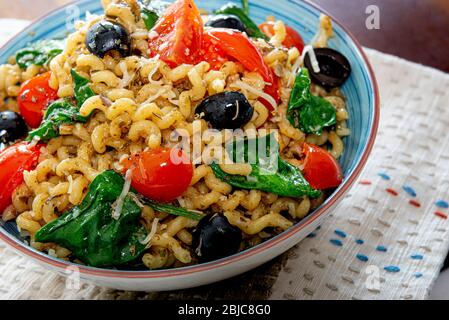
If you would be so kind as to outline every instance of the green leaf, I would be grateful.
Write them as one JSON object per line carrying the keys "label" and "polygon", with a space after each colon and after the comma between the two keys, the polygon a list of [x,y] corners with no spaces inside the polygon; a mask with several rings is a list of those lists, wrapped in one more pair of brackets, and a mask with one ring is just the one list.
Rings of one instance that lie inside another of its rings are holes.
{"label": "green leaf", "polygon": [[154,26],[158,20],[159,18],[158,14],[156,12],[152,11],[147,8],[142,8],[141,11],[141,15],[147,29],[147,30],[151,30]]}
{"label": "green leaf", "polygon": [[336,124],[336,110],[331,103],[326,100],[316,96],[311,96],[310,101],[301,108],[299,112],[299,125],[302,131],[308,133],[313,133],[321,136],[323,128],[332,126]]}
{"label": "green leaf", "polygon": [[294,85],[292,89],[287,112],[287,118],[294,127],[299,128],[306,133],[311,133],[321,135],[324,128],[335,125],[336,123],[336,110],[329,101],[317,96],[313,96],[310,91],[311,82],[307,68],[302,68],[296,77]]}
{"label": "green leaf", "polygon": [[20,50],[16,53],[16,61],[20,68],[25,69],[31,65],[35,65],[42,66],[48,64],[52,59],[63,51],[65,44],[65,40],[43,40],[35,43],[27,47]]}
{"label": "green leaf", "polygon": [[154,0],[143,0],[139,2],[141,12],[141,16],[144,21],[147,30],[151,30],[157,22],[159,18],[163,16],[166,10],[170,3],[164,1]]}
{"label": "green leaf", "polygon": [[112,206],[120,195],[124,184],[124,178],[116,172],[109,170],[97,176],[91,184],[85,197],[80,205],[74,207],[57,219],[43,226],[35,235],[36,241],[45,243],[49,242],[56,243],[72,251],[75,256],[88,265],[96,267],[107,267],[118,266],[132,262],[141,256],[147,246],[139,242],[147,236],[146,230],[140,223],[141,209],[129,195],[125,197],[121,213],[117,220],[112,217],[113,210]]}
{"label": "green leaf", "polygon": [[242,0],[241,3],[242,1],[242,6],[243,10],[246,15],[249,15],[249,5],[248,0]]}
{"label": "green leaf", "polygon": [[252,172],[247,176],[226,174],[217,163],[212,163],[211,167],[216,177],[233,186],[243,189],[253,189],[268,192],[287,197],[295,197],[308,196],[314,198],[321,196],[321,191],[313,189],[303,176],[300,170],[296,167],[281,159],[279,151],[279,146],[273,134],[256,139],[244,139],[236,141],[227,145],[226,150],[235,163],[249,163],[252,168]]}
{"label": "green leaf", "polygon": [[74,93],[75,99],[77,102],[78,107],[81,107],[84,102],[89,98],[96,95],[94,91],[90,88],[89,81],[89,80],[85,78],[80,75],[73,69],[71,71],[72,78],[74,82]]}
{"label": "green leaf", "polygon": [[31,141],[35,137],[39,137],[43,141],[47,141],[51,139],[59,136],[59,127],[63,124],[70,124],[76,122],[80,122],[85,123],[89,118],[80,116],[78,108],[73,105],[69,100],[64,99],[60,99],[52,103],[46,110],[43,121],[37,129],[30,131],[27,140]]}
{"label": "green leaf", "polygon": [[242,22],[245,26],[248,36],[254,38],[260,38],[268,41],[270,39],[263,33],[262,33],[258,27],[249,17],[242,9],[233,3],[229,3],[224,6],[218,10],[213,13],[218,14],[223,14],[234,15],[238,17]]}
{"label": "green leaf", "polygon": [[176,207],[172,205],[168,204],[161,204],[149,199],[143,199],[143,202],[147,205],[151,207],[155,210],[160,212],[167,213],[172,215],[181,216],[195,220],[199,221],[200,220],[204,217],[204,215],[198,212],[185,209],[180,207]]}

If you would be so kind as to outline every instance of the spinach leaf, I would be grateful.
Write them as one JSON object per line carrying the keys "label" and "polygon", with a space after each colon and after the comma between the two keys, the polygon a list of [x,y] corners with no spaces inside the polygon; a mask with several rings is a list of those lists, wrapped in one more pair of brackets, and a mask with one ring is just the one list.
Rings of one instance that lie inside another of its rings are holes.
{"label": "spinach leaf", "polygon": [[154,201],[137,196],[133,190],[125,197],[120,215],[117,220],[113,218],[113,205],[121,195],[125,180],[121,175],[111,170],[99,174],[90,185],[87,193],[81,204],[72,208],[57,219],[42,227],[35,235],[35,240],[39,242],[53,242],[61,245],[71,250],[76,257],[89,265],[99,267],[106,266],[119,266],[131,262],[139,257],[145,249],[146,245],[141,242],[147,235],[147,231],[139,222],[141,215],[141,209],[139,205],[141,201],[157,211],[190,218],[198,221],[202,219],[203,215],[199,213],[167,204],[161,204]]}
{"label": "spinach leaf", "polygon": [[312,95],[310,91],[311,82],[307,68],[302,68],[297,76],[291,93],[287,113],[287,117],[292,125],[306,133],[311,133],[319,135],[322,134],[322,129],[336,124],[336,110],[330,102],[320,97]]}
{"label": "spinach leaf", "polygon": [[63,124],[68,124],[76,122],[80,122],[85,123],[89,119],[86,117],[82,117],[79,113],[79,109],[72,104],[69,100],[65,99],[61,99],[52,103],[46,110],[43,121],[37,129],[30,131],[27,140],[31,141],[35,137],[39,137],[43,141],[47,141],[51,139],[59,136],[59,127]]}
{"label": "spinach leaf", "polygon": [[233,186],[244,189],[253,189],[268,192],[287,197],[300,197],[305,195],[314,198],[319,197],[321,192],[312,188],[303,176],[298,168],[281,159],[279,151],[279,146],[273,134],[267,136],[255,139],[243,139],[230,143],[225,147],[228,153],[235,163],[249,163],[252,168],[252,172],[247,176],[226,174],[216,162],[212,163],[211,167],[216,177]]}
{"label": "spinach leaf", "polygon": [[331,103],[326,100],[316,96],[311,96],[310,101],[300,109],[299,113],[300,125],[302,131],[308,133],[314,133],[318,135],[322,133],[323,128],[331,126],[336,124],[336,110]]}
{"label": "spinach leaf", "polygon": [[89,80],[79,75],[76,71],[72,69],[71,72],[72,78],[74,82],[74,95],[77,102],[78,107],[81,107],[84,102],[89,98],[96,95],[94,91],[90,88],[89,84]]}
{"label": "spinach leaf", "polygon": [[69,99],[60,99],[49,105],[45,112],[43,120],[38,128],[29,132],[28,140],[30,141],[35,137],[39,137],[43,142],[59,136],[59,127],[63,124],[71,124],[77,122],[86,123],[89,119],[90,116],[84,117],[79,114],[79,107],[90,97],[95,95],[95,94],[89,85],[89,80],[79,75],[75,70],[71,70],[71,74],[74,82],[74,95],[77,102],[77,107]]}
{"label": "spinach leaf", "polygon": [[146,246],[139,241],[145,239],[147,233],[145,229],[140,223],[141,209],[129,195],[125,198],[120,216],[117,220],[112,217],[113,204],[121,194],[125,179],[119,174],[110,170],[104,172],[96,177],[89,187],[88,192],[81,204],[74,207],[57,219],[43,226],[35,235],[35,240],[39,242],[54,242],[72,251],[75,256],[88,265],[96,267],[105,267],[118,266],[131,262],[141,256]]}
{"label": "spinach leaf", "polygon": [[16,54],[16,61],[20,68],[25,69],[31,65],[35,65],[42,66],[49,63],[50,60],[62,52],[64,48],[65,42],[64,40],[42,40],[20,50]]}
{"label": "spinach leaf", "polygon": [[245,26],[246,32],[250,37],[255,38],[260,38],[266,40],[270,40],[265,34],[260,31],[258,27],[241,8],[236,5],[232,3],[229,3],[224,6],[218,10],[213,13],[218,14],[223,14],[234,15],[238,17],[242,22]]}

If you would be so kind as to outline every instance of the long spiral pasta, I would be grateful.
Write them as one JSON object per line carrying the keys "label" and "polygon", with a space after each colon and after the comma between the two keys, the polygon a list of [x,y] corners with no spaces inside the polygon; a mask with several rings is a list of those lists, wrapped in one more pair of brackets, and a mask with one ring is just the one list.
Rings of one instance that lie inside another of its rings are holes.
{"label": "long spiral pasta", "polygon": [[[277,129],[282,157],[292,164],[301,166],[299,146],[305,141],[327,148],[336,159],[344,152],[343,138],[351,133],[346,124],[349,117],[344,96],[338,88],[329,92],[318,86],[312,86],[312,92],[327,99],[336,109],[337,125],[324,131],[322,135],[308,135],[291,125],[286,116],[288,102],[295,75],[294,67],[300,62],[300,53],[297,48],[285,49],[282,44],[286,36],[285,24],[279,20],[274,23],[274,33],[268,43],[259,39],[254,42],[263,54],[265,61],[280,78],[280,102],[275,115],[271,114],[260,100],[259,92],[264,90],[267,84],[258,73],[245,71],[240,63],[229,61],[216,71],[206,61],[194,65],[184,64],[172,68],[158,57],[148,57],[148,35],[135,0],[102,0],[107,17],[121,23],[131,35],[133,55],[123,58],[115,54],[107,54],[103,59],[91,54],[85,46],[85,36],[89,27],[105,16],[92,16],[89,21],[76,23],[76,31],[68,36],[65,49],[46,66],[31,66],[22,71],[13,58],[0,67],[0,110],[17,110],[17,97],[21,83],[43,72],[51,71],[50,85],[61,98],[72,97],[74,93],[71,69],[88,78],[95,95],[83,103],[79,111],[82,116],[90,116],[89,122],[62,125],[59,129],[60,137],[51,139],[43,149],[38,164],[34,170],[24,172],[24,182],[14,191],[11,204],[2,215],[4,220],[16,219],[17,226],[21,231],[31,235],[30,245],[65,259],[71,259],[70,251],[54,244],[35,243],[33,236],[39,229],[82,201],[90,183],[100,173],[109,169],[123,171],[121,160],[146,149],[179,146],[178,141],[172,136],[185,138],[182,147],[191,156],[194,164],[192,179],[188,190],[176,200],[184,208],[224,214],[230,223],[240,229],[244,235],[243,248],[260,242],[269,228],[271,236],[289,228],[297,221],[305,217],[322,199],[312,201],[306,197],[298,198],[287,198],[256,190],[238,190],[215,176],[208,164],[195,161],[203,155],[190,153],[198,136],[202,136],[209,127],[205,120],[195,118],[195,107],[207,96],[231,90],[242,92],[254,108],[254,115],[244,129]],[[150,270],[195,263],[195,250],[192,246],[193,232],[199,222],[183,217],[174,217],[144,206],[141,219],[148,232],[156,229],[141,260]],[[223,145],[229,140],[224,129],[215,136],[200,141],[198,147],[214,155],[214,151],[223,153]],[[315,46],[326,46],[332,31],[330,19],[322,16],[319,34],[315,40]],[[253,171],[249,164],[220,164],[221,169],[229,174],[247,176]]]}

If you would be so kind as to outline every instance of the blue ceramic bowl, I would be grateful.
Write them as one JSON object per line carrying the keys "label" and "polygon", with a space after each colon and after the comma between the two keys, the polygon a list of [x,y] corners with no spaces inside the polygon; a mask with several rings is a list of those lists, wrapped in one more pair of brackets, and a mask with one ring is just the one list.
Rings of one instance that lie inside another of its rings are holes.
{"label": "blue ceramic bowl", "polygon": [[[377,130],[379,115],[379,99],[377,85],[370,65],[358,42],[333,18],[335,37],[330,41],[329,45],[343,53],[351,63],[352,73],[349,79],[342,88],[347,100],[350,117],[348,125],[352,133],[345,141],[345,151],[340,161],[346,178],[343,184],[327,199],[323,205],[295,226],[267,242],[230,257],[210,263],[176,269],[153,271],[123,271],[100,269],[82,266],[78,266],[82,277],[100,284],[117,288],[137,290],[166,290],[196,286],[226,278],[248,270],[275,257],[291,247],[310,233],[322,220],[336,203],[342,199],[344,194],[353,183],[363,167],[372,148]],[[62,38],[72,31],[73,18],[79,11],[83,20],[87,12],[101,15],[103,11],[98,0],[83,0],[61,8],[40,19],[17,35],[0,50],[0,63],[5,63],[10,56],[30,42],[43,39]],[[258,23],[264,21],[267,16],[272,15],[299,31],[306,43],[310,42],[316,31],[320,15],[323,11],[308,2],[297,0],[259,0],[250,2],[251,17]],[[33,258],[39,262],[62,273],[73,266],[68,262],[56,259],[35,250],[25,244],[18,234],[15,223],[3,223],[0,227],[0,237],[15,248],[18,252]],[[230,1],[226,0],[196,0],[198,7],[211,11]]]}

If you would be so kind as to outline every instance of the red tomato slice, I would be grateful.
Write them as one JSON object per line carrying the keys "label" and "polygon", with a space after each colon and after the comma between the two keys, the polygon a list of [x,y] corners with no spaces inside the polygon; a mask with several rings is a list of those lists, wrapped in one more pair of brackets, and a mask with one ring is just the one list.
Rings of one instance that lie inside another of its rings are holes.
{"label": "red tomato slice", "polygon": [[18,98],[18,104],[21,115],[23,116],[25,121],[30,127],[35,128],[39,126],[42,120],[46,108],[50,103],[58,98],[57,91],[53,89],[49,86],[49,80],[52,72],[47,72],[37,76],[24,82],[21,86]]}
{"label": "red tomato slice", "polygon": [[3,212],[12,202],[11,198],[14,191],[23,181],[23,170],[31,170],[35,168],[40,154],[40,149],[42,145],[37,145],[35,146],[31,145],[27,142],[21,142],[7,148],[0,153],[0,185],[2,186],[0,190],[0,217],[3,213]]}
{"label": "red tomato slice", "polygon": [[[227,60],[234,60],[240,63],[247,70],[253,72],[258,72],[266,82],[272,84],[265,87],[265,92],[269,94],[279,103],[279,85],[277,77],[273,73],[271,69],[267,66],[260,51],[251,41],[247,36],[240,32],[227,29],[221,29],[217,28],[205,31],[204,36],[204,48],[213,48],[207,50],[202,58],[210,63],[214,67],[221,66]],[[274,108],[265,99],[259,99],[271,112]]]}
{"label": "red tomato slice", "polygon": [[200,13],[193,0],[179,0],[168,7],[164,15],[154,27],[150,33],[156,35],[153,37],[150,36],[149,44],[150,54],[153,56],[159,54],[161,59],[172,67],[185,63],[188,64],[194,64],[196,61],[197,54],[201,47],[203,30],[203,24]]}
{"label": "red tomato slice", "polygon": [[208,41],[217,48],[218,48],[228,56],[241,63],[246,70],[257,72],[262,76],[265,81],[270,82],[272,81],[272,74],[270,68],[265,63],[262,54],[254,44],[250,40],[247,36],[240,32],[227,29],[216,29],[207,30],[204,35]]}
{"label": "red tomato slice", "polygon": [[[304,48],[304,42],[302,38],[299,33],[289,26],[285,24],[286,30],[286,37],[283,42],[283,45],[288,48],[296,47],[299,51],[301,54]],[[260,30],[265,34],[271,38],[274,34],[274,22],[270,21],[269,22],[265,22],[259,25]]]}
{"label": "red tomato slice", "polygon": [[203,34],[203,39],[202,48],[200,52],[198,57],[200,61],[207,61],[210,65],[211,69],[215,70],[219,70],[226,61],[232,60],[226,53],[226,52],[216,45],[216,39],[209,33],[207,32]]}
{"label": "red tomato slice", "polygon": [[306,180],[308,181],[313,188],[321,190],[338,187],[341,183],[343,179],[343,175],[341,167],[334,157],[328,152],[322,148],[311,144],[304,143],[303,150],[305,157],[303,165],[305,167],[302,171]]}
{"label": "red tomato slice", "polygon": [[133,155],[123,161],[123,164],[126,170],[132,169],[132,187],[136,189],[142,195],[150,199],[161,202],[172,202],[186,191],[190,184],[193,174],[193,167],[187,155],[180,149],[160,148],[148,151],[144,151],[138,154]]}

